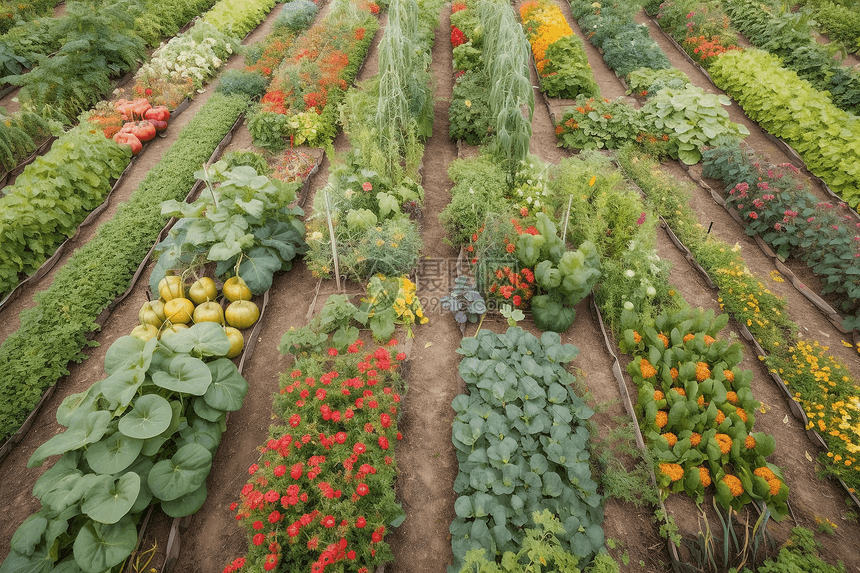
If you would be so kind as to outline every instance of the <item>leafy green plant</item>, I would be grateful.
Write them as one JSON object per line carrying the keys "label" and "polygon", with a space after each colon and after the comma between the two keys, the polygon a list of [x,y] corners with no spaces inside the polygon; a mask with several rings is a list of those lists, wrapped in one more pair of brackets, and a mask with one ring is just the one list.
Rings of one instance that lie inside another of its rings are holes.
{"label": "leafy green plant", "polygon": [[676,90],[683,90],[690,81],[686,74],[682,71],[675,68],[657,70],[643,67],[630,72],[627,77],[627,83],[631,94],[640,97],[645,97],[652,96],[664,88],[670,88]]}
{"label": "leafy green plant", "polygon": [[203,21],[213,25],[222,32],[230,36],[241,38],[245,35],[264,19],[276,4],[275,0],[254,0],[250,2],[245,0],[219,0],[217,4],[203,16]]}
{"label": "leafy green plant", "polygon": [[822,573],[844,573],[846,569],[841,562],[835,566],[829,564],[819,556],[820,546],[814,539],[813,531],[800,527],[796,527],[791,530],[791,534],[789,539],[780,551],[776,559],[767,561],[757,569],[758,573],[788,573],[792,571],[816,571]]}
{"label": "leafy green plant", "polygon": [[273,25],[276,28],[286,28],[294,32],[298,32],[310,26],[315,18],[319,9],[317,5],[310,0],[293,0],[284,4]]}
{"label": "leafy green plant", "polygon": [[[577,567],[580,561],[578,557],[563,550],[557,536],[564,536],[565,532],[564,528],[549,510],[545,509],[541,513],[535,512],[532,516],[532,521],[536,524],[536,529],[526,529],[522,547],[518,552],[508,551],[501,558],[501,565],[487,559],[485,548],[469,550],[460,573],[522,573],[541,570],[540,565],[546,566],[555,571],[563,571],[567,573],[578,573],[582,571]],[[586,568],[585,572],[596,573],[618,573],[619,566],[612,558],[605,554],[598,554],[591,566]]]}
{"label": "leafy green plant", "polygon": [[62,563],[88,571],[104,571],[122,563],[133,551],[137,541],[136,518],[155,502],[172,518],[194,514],[206,499],[205,481],[225,427],[226,412],[240,409],[249,386],[232,361],[224,358],[231,346],[223,329],[215,323],[198,323],[186,330],[146,342],[130,336],[121,337],[110,346],[105,357],[105,371],[109,376],[89,387],[86,391],[68,396],[58,408],[57,421],[67,428],[35,449],[27,464],[29,468],[41,466],[48,456],[63,456],[36,481],[33,494],[41,501],[41,510],[24,521],[13,537],[10,554],[2,565],[11,570],[39,567],[39,562]]}
{"label": "leafy green plant", "polygon": [[52,121],[32,111],[22,110],[7,116],[0,107],[0,168],[7,171],[11,170],[35,150],[37,146],[54,133],[61,133],[62,128],[58,121]]}
{"label": "leafy green plant", "polygon": [[546,50],[547,63],[543,68],[541,75],[541,86],[549,97],[560,98],[575,98],[581,95],[588,96],[599,96],[600,92],[593,75],[581,39],[574,35],[570,35],[553,42]]}
{"label": "leafy green plant", "polygon": [[163,202],[160,214],[180,218],[167,237],[155,247],[161,253],[151,275],[150,286],[155,293],[158,283],[170,270],[190,264],[194,257],[204,256],[207,261],[217,261],[215,275],[223,275],[235,268],[253,293],[259,295],[269,289],[276,271],[291,269],[293,258],[305,252],[304,226],[299,217],[304,214],[300,207],[290,205],[295,201],[298,183],[289,183],[259,175],[252,167],[240,166],[229,170],[226,162],[220,162],[193,174],[206,183],[208,191],[191,204],[174,200]]}
{"label": "leafy green plant", "polygon": [[533,536],[524,535],[523,528],[534,529],[533,515],[547,510],[559,520],[555,534],[561,550],[586,561],[603,546],[601,497],[591,476],[587,446],[589,433],[584,423],[593,413],[570,387],[575,378],[562,366],[575,358],[579,351],[571,344],[562,344],[558,333],[545,332],[539,339],[516,326],[501,334],[481,330],[476,337],[463,339],[457,353],[464,355],[458,369],[470,393],[457,396],[451,404],[457,413],[454,421],[452,437],[460,466],[453,488],[459,496],[453,505],[457,516],[450,528],[455,562],[448,571],[459,572],[469,551],[482,548],[490,555],[516,553],[535,541]]}
{"label": "leafy green plant", "polygon": [[699,87],[689,84],[682,90],[663,89],[650,99],[642,109],[646,121],[653,125],[656,131],[669,134],[671,141],[677,143],[677,158],[689,166],[700,162],[702,149],[718,139],[737,138],[750,134],[745,125],[732,123],[724,106],[729,106],[731,101],[727,96],[720,94],[707,94]]}
{"label": "leafy green plant", "polygon": [[232,69],[227,71],[221,76],[217,90],[222,93],[229,95],[237,93],[242,95],[251,100],[260,98],[265,92],[268,85],[268,79],[257,73],[245,70],[236,70]]}
{"label": "leafy green plant", "polygon": [[449,138],[453,140],[460,140],[470,145],[479,145],[491,138],[495,127],[495,118],[490,114],[488,98],[490,84],[485,72],[481,69],[467,71],[456,79],[453,90],[453,97],[449,110]]}
{"label": "leafy green plant", "polygon": [[466,276],[458,276],[455,280],[454,286],[451,292],[440,300],[441,310],[453,313],[456,322],[464,325],[467,321],[471,323],[476,323],[481,316],[487,311],[487,306],[482,296],[474,287],[474,283]]}
{"label": "leafy green plant", "polygon": [[644,132],[648,131],[649,126],[642,113],[622,101],[616,100],[612,102],[600,99],[582,97],[576,99],[576,105],[565,112],[556,128],[556,134],[560,141],[558,145],[570,149],[612,149],[634,140]]}
{"label": "leafy green plant", "polygon": [[27,276],[35,272],[44,261],[51,256],[62,241],[74,234],[77,227],[87,214],[104,200],[113,180],[117,179],[130,161],[130,150],[105,138],[101,131],[91,131],[88,123],[70,131],[52,145],[52,149],[26,168],[13,185],[7,188],[0,202],[4,216],[0,224],[0,233],[6,254],[0,266],[0,293],[7,293],[18,284],[21,275]]}
{"label": "leafy green plant", "polygon": [[[158,207],[163,200],[184,198],[195,182],[193,173],[204,163],[247,105],[246,101],[235,96],[230,98],[215,94],[181,132],[177,141],[143,180],[127,202],[122,205],[113,219],[101,225],[95,237],[82,246],[57,273],[50,287],[36,296],[38,304],[21,314],[19,328],[4,340],[0,349],[0,436],[5,437],[15,432],[39,400],[45,389],[66,374],[68,362],[81,360],[86,356],[81,350],[92,344],[86,337],[95,328],[94,321],[101,311],[128,287],[129,281],[165,224]],[[100,141],[112,142],[99,135]]]}

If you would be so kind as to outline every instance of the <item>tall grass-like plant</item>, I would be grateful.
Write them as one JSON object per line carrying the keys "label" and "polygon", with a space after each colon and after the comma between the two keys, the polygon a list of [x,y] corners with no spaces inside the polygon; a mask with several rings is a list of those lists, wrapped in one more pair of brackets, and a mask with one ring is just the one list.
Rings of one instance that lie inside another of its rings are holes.
{"label": "tall grass-like plant", "polygon": [[531,125],[534,109],[534,96],[530,80],[529,67],[530,48],[522,28],[507,4],[484,1],[479,4],[479,19],[484,30],[494,32],[485,34],[483,56],[490,81],[489,105],[492,116],[496,118],[496,136],[493,145],[504,159],[511,181],[521,161],[526,160],[532,130]]}
{"label": "tall grass-like plant", "polygon": [[390,7],[388,24],[379,47],[379,95],[375,117],[380,147],[386,158],[386,174],[393,177],[400,167],[401,159],[411,139],[410,132],[422,137],[429,137],[432,133],[432,95],[428,68],[430,61],[429,44],[421,41],[420,10],[416,0],[395,0]]}

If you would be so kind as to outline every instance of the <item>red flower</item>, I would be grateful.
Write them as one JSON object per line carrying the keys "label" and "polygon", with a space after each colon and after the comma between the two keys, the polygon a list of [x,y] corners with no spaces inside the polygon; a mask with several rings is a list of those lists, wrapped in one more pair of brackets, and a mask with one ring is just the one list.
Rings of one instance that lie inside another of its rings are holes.
{"label": "red flower", "polygon": [[318,537],[314,537],[307,541],[307,547],[312,550],[317,548],[318,546]]}
{"label": "red flower", "polygon": [[275,523],[281,519],[281,514],[276,510],[272,512],[271,513],[268,518],[269,522],[274,524]]}
{"label": "red flower", "polygon": [[252,475],[259,469],[259,467],[256,463],[254,464],[253,464],[249,467],[248,472],[251,476]]}
{"label": "red flower", "polygon": [[372,190],[372,184],[369,182],[364,182],[362,185],[362,189],[366,192],[368,192]]}
{"label": "red flower", "polygon": [[357,518],[356,523],[356,527],[359,528],[364,528],[366,525],[366,519],[362,516]]}
{"label": "red flower", "polygon": [[331,528],[336,526],[336,522],[335,518],[331,515],[327,515],[327,516],[323,518],[322,523],[323,526],[327,528]]}
{"label": "red flower", "polygon": [[368,494],[369,492],[369,488],[365,483],[361,483],[357,486],[356,491],[356,493],[360,496],[364,496]]}
{"label": "red flower", "polygon": [[274,490],[269,490],[265,495],[264,497],[267,502],[272,502],[276,501],[280,498],[280,494]]}
{"label": "red flower", "polygon": [[390,449],[389,448],[389,444],[387,438],[384,436],[380,436],[378,442],[379,442],[379,446],[384,450]]}
{"label": "red flower", "polygon": [[261,521],[257,520],[252,525],[253,529],[258,530],[264,529],[263,528],[263,524]]}
{"label": "red flower", "polygon": [[386,465],[391,465],[391,464],[393,461],[391,457],[389,456],[385,456],[384,460]]}
{"label": "red flower", "polygon": [[277,555],[273,554],[267,554],[264,565],[264,570],[269,571],[273,570],[277,566],[278,560]]}
{"label": "red flower", "polygon": [[328,354],[333,357],[338,355],[338,353],[337,349],[333,348],[329,348],[328,350]]}
{"label": "red flower", "polygon": [[147,87],[144,91],[145,95],[147,96],[151,96],[153,92],[152,89],[148,88]]}
{"label": "red flower", "polygon": [[371,538],[373,543],[378,543],[382,541],[383,537],[382,533],[380,533],[378,529],[372,533],[372,534]]}
{"label": "red flower", "polygon": [[512,243],[508,243],[506,246],[506,251],[509,253],[513,253],[515,250],[515,245]]}
{"label": "red flower", "polygon": [[515,295],[513,298],[513,302],[516,307],[519,307],[522,301],[521,297],[519,295]]}
{"label": "red flower", "polygon": [[758,214],[754,211],[749,213],[749,217],[753,219],[754,220],[758,218]]}
{"label": "red flower", "polygon": [[293,479],[297,480],[301,478],[303,470],[302,463],[298,462],[292,466],[290,474]]}
{"label": "red flower", "polygon": [[237,508],[239,503],[235,502],[230,505],[230,511],[235,511]]}
{"label": "red flower", "polygon": [[380,421],[383,428],[388,428],[391,424],[391,419],[389,415],[384,413],[380,415]]}
{"label": "red flower", "polygon": [[260,546],[265,540],[265,535],[261,533],[259,533],[254,535],[252,541],[255,546]]}
{"label": "red flower", "polygon": [[355,560],[356,559],[356,555],[355,551],[349,550],[351,551],[347,552],[347,558],[351,560]]}
{"label": "red flower", "polygon": [[290,537],[296,537],[300,532],[300,525],[298,522],[294,522],[287,528],[287,532]]}
{"label": "red flower", "polygon": [[290,426],[292,427],[296,427],[300,424],[301,420],[301,419],[300,415],[296,414],[295,414],[290,417],[289,422]]}
{"label": "red flower", "polygon": [[361,454],[365,452],[366,448],[365,444],[359,442],[354,445],[353,450],[354,454]]}
{"label": "red flower", "polygon": [[325,389],[323,388],[318,388],[315,395],[318,400],[325,400],[327,394]]}
{"label": "red flower", "polygon": [[398,432],[396,436],[397,441],[398,440],[402,440],[402,433],[400,432]]}
{"label": "red flower", "polygon": [[273,473],[276,477],[280,477],[284,475],[286,472],[286,466],[282,465],[278,465],[280,466],[275,467],[273,471]]}

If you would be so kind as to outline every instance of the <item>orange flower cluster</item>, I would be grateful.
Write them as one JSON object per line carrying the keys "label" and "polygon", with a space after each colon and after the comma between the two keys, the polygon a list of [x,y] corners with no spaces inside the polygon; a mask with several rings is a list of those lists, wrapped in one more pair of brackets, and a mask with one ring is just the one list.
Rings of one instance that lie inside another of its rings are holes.
{"label": "orange flower cluster", "polygon": [[684,42],[688,47],[692,47],[693,54],[697,55],[702,63],[707,64],[720,56],[730,50],[741,50],[738,46],[734,45],[724,46],[720,43],[720,36],[715,36],[708,38],[701,36],[686,38]]}
{"label": "orange flower cluster", "polygon": [[699,469],[700,480],[703,486],[706,487],[710,486],[712,482],[709,471],[707,468],[701,466],[697,469]]}
{"label": "orange flower cluster", "polygon": [[756,446],[756,442],[755,438],[751,435],[747,435],[747,436],[744,443],[744,447],[749,450],[753,450]]}
{"label": "orange flower cluster", "polygon": [[634,341],[637,345],[638,344],[641,342],[642,338],[640,334],[638,332],[634,331],[633,334]]}
{"label": "orange flower cluster", "polygon": [[687,333],[683,338],[683,342],[685,343],[695,338],[695,335],[692,333]]}
{"label": "orange flower cluster", "polygon": [[672,447],[677,443],[677,437],[674,433],[668,432],[662,435],[666,440],[669,446]]}
{"label": "orange flower cluster", "polygon": [[682,388],[676,387],[672,387],[672,391],[673,390],[678,394],[682,396],[686,397],[686,393],[684,389]]}
{"label": "orange flower cluster", "polygon": [[655,416],[655,422],[658,427],[662,428],[666,426],[668,422],[668,413],[662,410],[658,410]]}
{"label": "orange flower cluster", "polygon": [[672,380],[677,380],[679,373],[677,368],[671,368],[670,371],[670,375]]}
{"label": "orange flower cluster", "polygon": [[718,433],[714,436],[717,442],[720,450],[723,455],[727,454],[731,451],[732,445],[732,439],[728,434]]}
{"label": "orange flower cluster", "polygon": [[655,390],[654,395],[654,400],[656,401],[663,400],[665,397],[662,391],[658,390]]}
{"label": "orange flower cluster", "polygon": [[737,404],[738,402],[738,397],[736,392],[732,391],[728,391],[726,395],[726,398],[729,403],[733,404]]}
{"label": "orange flower cluster", "polygon": [[718,411],[716,418],[716,424],[718,425],[722,423],[725,419],[725,415],[722,411]]}
{"label": "orange flower cluster", "polygon": [[723,477],[722,481],[728,486],[731,493],[733,497],[737,497],[743,494],[744,490],[740,479],[733,475],[728,474]]}
{"label": "orange flower cluster", "polygon": [[735,377],[734,373],[730,370],[724,370],[723,374],[724,374],[725,379],[730,382],[734,382]]}
{"label": "orange flower cluster", "polygon": [[536,0],[522,4],[520,11],[520,15],[528,34],[534,56],[536,68],[541,75],[547,62],[545,54],[547,48],[561,38],[573,35],[573,32],[560,9],[556,5],[543,0]]}
{"label": "orange flower cluster", "polygon": [[684,474],[684,470],[679,464],[673,463],[660,463],[659,466],[660,472],[666,475],[670,478],[672,482],[677,481],[683,478]]}
{"label": "orange flower cluster", "polygon": [[694,447],[699,445],[701,441],[701,435],[695,432],[693,432],[690,437],[690,441],[692,446],[694,446]]}
{"label": "orange flower cluster", "polygon": [[647,379],[656,376],[657,372],[653,365],[652,366],[648,360],[643,358],[640,363],[640,370],[643,378]]}
{"label": "orange flower cluster", "polygon": [[703,362],[698,362],[696,365],[696,377],[697,381],[702,382],[707,379],[711,377],[711,372],[707,363]]}
{"label": "orange flower cluster", "polygon": [[708,335],[705,335],[704,338],[705,343],[709,346],[714,342],[715,342],[715,339],[712,337]]}
{"label": "orange flower cluster", "polygon": [[747,422],[748,420],[748,416],[746,412],[741,408],[736,408],[736,412],[743,422]]}
{"label": "orange flower cluster", "polygon": [[777,495],[781,489],[782,483],[768,467],[759,467],[754,470],[754,475],[761,477],[767,481],[770,487],[770,495],[773,496]]}
{"label": "orange flower cluster", "polygon": [[664,343],[664,347],[668,349],[669,343],[669,341],[667,336],[661,332],[657,335],[660,340]]}

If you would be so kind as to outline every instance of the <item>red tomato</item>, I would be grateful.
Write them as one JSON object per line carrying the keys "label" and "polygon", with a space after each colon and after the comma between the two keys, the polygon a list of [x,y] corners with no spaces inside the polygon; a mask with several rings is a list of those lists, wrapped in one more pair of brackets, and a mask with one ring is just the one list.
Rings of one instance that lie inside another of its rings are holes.
{"label": "red tomato", "polygon": [[170,117],[170,112],[166,106],[155,106],[146,111],[143,117],[148,120],[168,121]]}
{"label": "red tomato", "polygon": [[149,119],[148,121],[154,126],[157,132],[161,132],[167,129],[168,125],[168,121],[162,121],[155,119]]}
{"label": "red tomato", "polygon": [[149,141],[155,137],[156,133],[156,127],[149,121],[144,120],[139,122],[128,122],[122,127],[121,132],[126,133],[131,133],[142,142]]}

